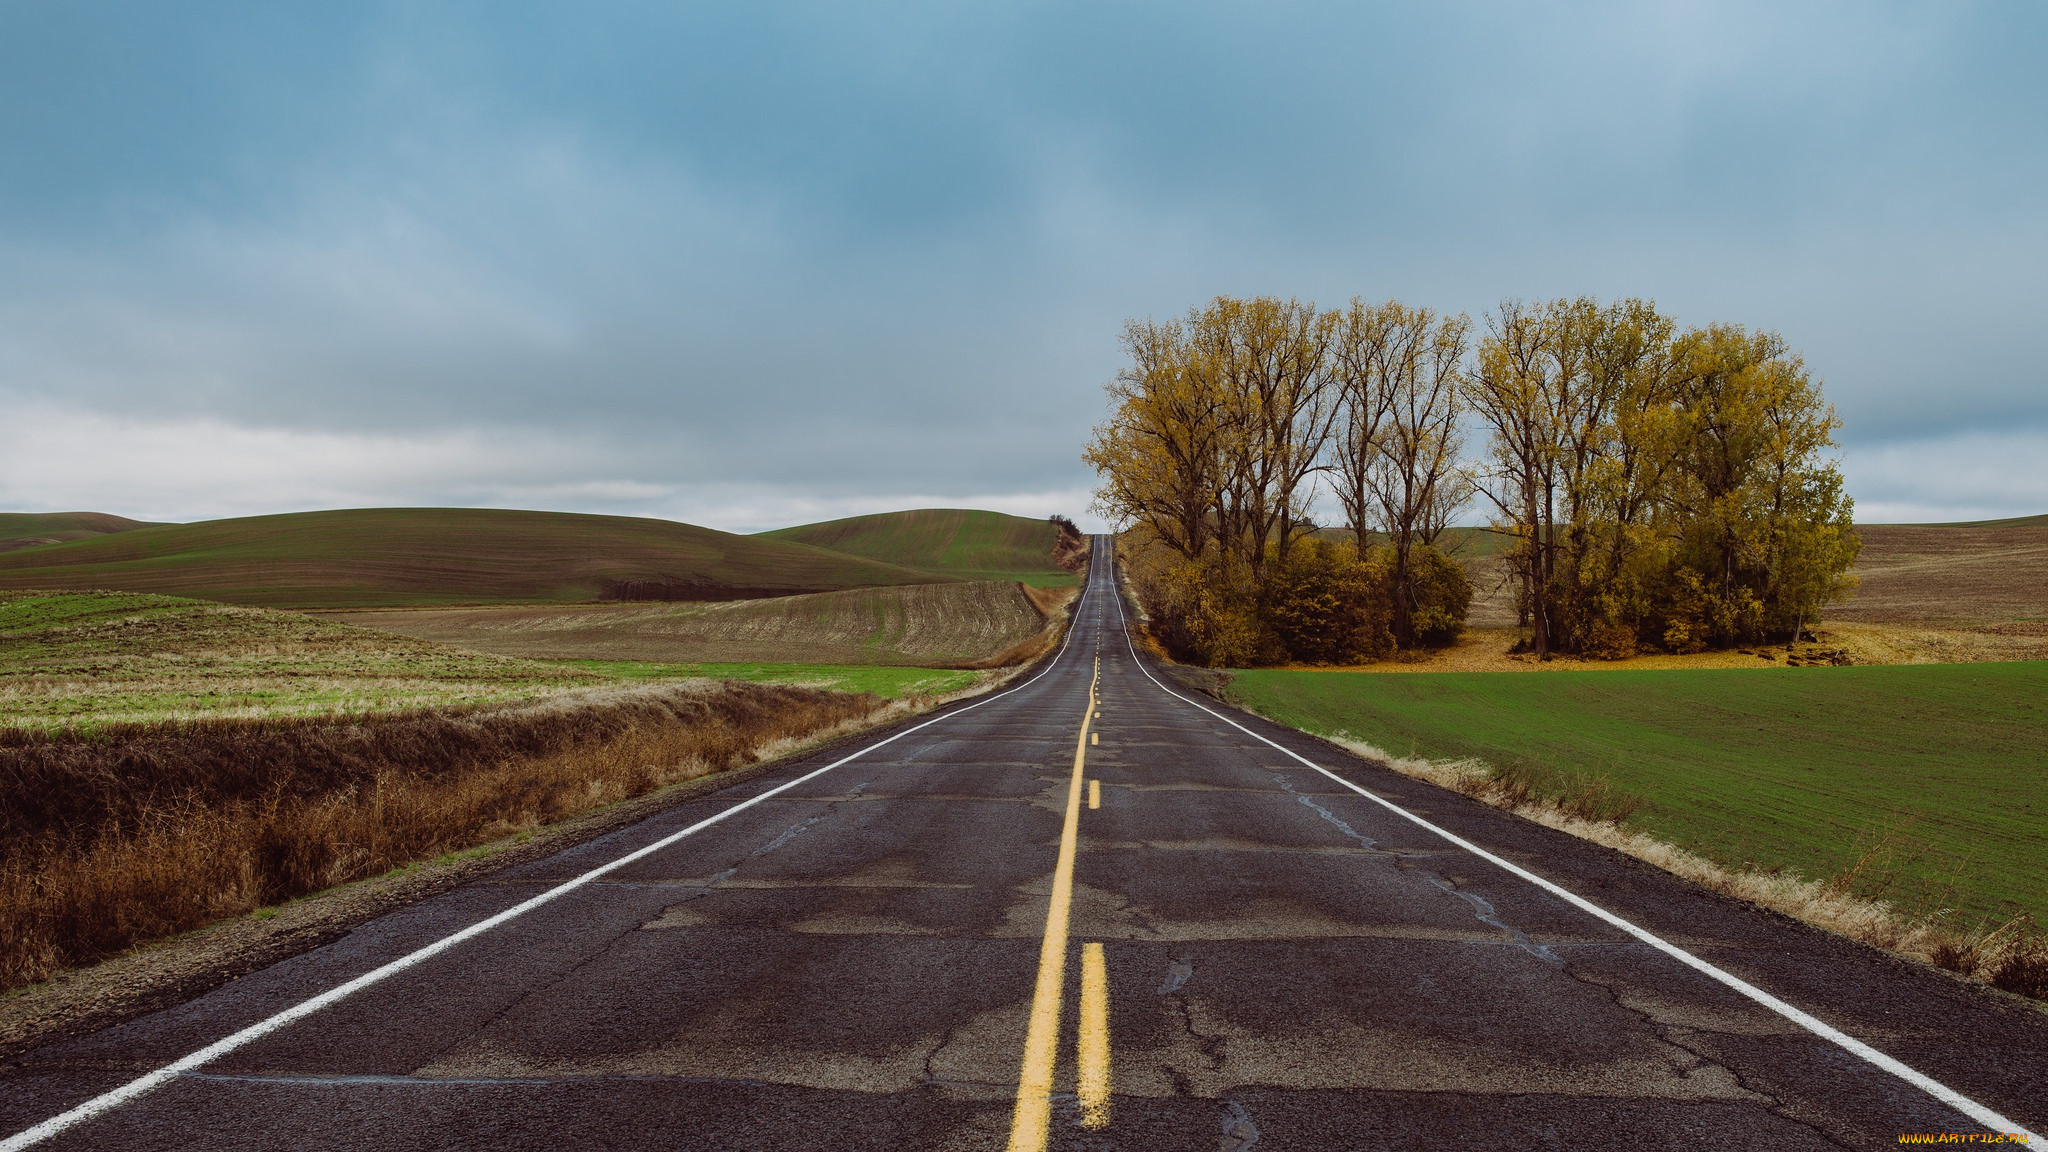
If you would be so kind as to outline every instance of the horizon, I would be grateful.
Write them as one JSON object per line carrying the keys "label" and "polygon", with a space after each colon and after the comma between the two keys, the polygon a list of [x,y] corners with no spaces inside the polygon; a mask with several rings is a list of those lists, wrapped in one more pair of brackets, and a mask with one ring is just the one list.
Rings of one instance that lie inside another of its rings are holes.
{"label": "horizon", "polygon": [[[492,505],[384,505],[378,506],[308,508],[222,517],[204,517],[191,520],[149,520],[91,509],[24,510],[0,508],[0,515],[113,515],[153,527],[178,527],[223,520],[260,518],[270,516],[360,511],[494,511],[606,516],[654,520],[716,530],[737,535],[760,535],[780,530],[821,525],[846,520],[931,511],[995,512],[1027,519],[1043,519],[1065,515],[1089,534],[1119,532],[1114,526],[1089,527],[1089,519],[1100,523],[1100,517],[1090,512],[1087,518],[1057,511],[1041,517],[959,505],[928,505],[906,508],[891,508],[818,520],[751,528],[725,528],[642,513],[592,513],[574,509],[516,507]],[[1891,521],[1855,520],[1856,527],[1942,527],[1975,526],[2048,517],[2048,511],[1974,520],[1940,521]],[[1493,524],[1456,521],[1447,526],[1450,530],[1499,531]],[[1311,521],[1306,525],[1315,531],[1345,530],[1342,524]]]}

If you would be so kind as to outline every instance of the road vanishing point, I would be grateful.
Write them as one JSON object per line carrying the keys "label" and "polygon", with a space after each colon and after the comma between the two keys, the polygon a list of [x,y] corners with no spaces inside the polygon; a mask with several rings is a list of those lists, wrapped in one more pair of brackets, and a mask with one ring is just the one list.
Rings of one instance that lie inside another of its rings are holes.
{"label": "road vanishing point", "polygon": [[1064,648],[1031,680],[762,773],[542,860],[510,867],[174,1007],[15,1056],[0,1077],[0,1149],[1199,1149],[1636,1148],[1774,1150],[1897,1147],[1903,1134],[2048,1132],[2048,1017],[2029,1006],[1718,895],[1611,852],[1426,785],[1187,691],[1132,644],[1102,539]]}

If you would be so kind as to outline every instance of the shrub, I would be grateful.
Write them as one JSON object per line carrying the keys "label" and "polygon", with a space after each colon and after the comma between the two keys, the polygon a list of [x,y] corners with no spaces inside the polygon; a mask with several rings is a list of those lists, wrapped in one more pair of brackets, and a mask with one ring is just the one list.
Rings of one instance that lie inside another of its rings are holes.
{"label": "shrub", "polygon": [[1337,664],[1384,657],[1394,649],[1385,558],[1375,553],[1361,560],[1350,545],[1311,538],[1299,541],[1284,562],[1274,563],[1261,598],[1261,614],[1291,659],[1300,663]]}
{"label": "shrub", "polygon": [[1424,646],[1438,647],[1450,644],[1463,632],[1473,593],[1472,585],[1462,566],[1441,550],[1429,545],[1417,545],[1410,550],[1409,568],[1412,593],[1411,624],[1415,642]]}

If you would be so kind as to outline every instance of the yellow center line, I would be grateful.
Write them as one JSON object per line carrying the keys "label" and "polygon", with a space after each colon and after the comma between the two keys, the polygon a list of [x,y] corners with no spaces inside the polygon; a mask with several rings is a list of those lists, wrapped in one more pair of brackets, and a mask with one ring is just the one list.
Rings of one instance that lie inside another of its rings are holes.
{"label": "yellow center line", "polygon": [[1089,783],[1088,800],[1088,807],[1092,810],[1100,808],[1100,801],[1101,795],[1099,779],[1091,779]]}
{"label": "yellow center line", "polygon": [[1111,1100],[1109,1008],[1106,966],[1102,943],[1086,942],[1082,949],[1082,972],[1077,1043],[1077,1093],[1081,1109],[1081,1123],[1084,1128],[1097,1129],[1107,1127],[1110,1121]]}
{"label": "yellow center line", "polygon": [[1075,750],[1059,852],[1054,873],[1039,966],[1024,1047],[1020,1079],[1008,1148],[1012,1152],[1043,1152],[1049,1140],[1050,1099],[1056,1063],[1075,864],[1089,722],[1093,715],[1101,662],[1097,659],[1089,687],[1089,699]]}

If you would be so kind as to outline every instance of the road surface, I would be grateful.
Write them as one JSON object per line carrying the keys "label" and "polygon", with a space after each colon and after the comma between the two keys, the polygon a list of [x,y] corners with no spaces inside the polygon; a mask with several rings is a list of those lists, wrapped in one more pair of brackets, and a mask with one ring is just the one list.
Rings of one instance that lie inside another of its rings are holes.
{"label": "road surface", "polygon": [[1712,893],[1606,851],[1351,758],[1303,735],[1168,690],[1129,646],[1101,545],[1065,649],[1035,680],[877,735],[678,806],[640,824],[420,904],[175,1008],[23,1054],[0,1073],[1,1148],[1143,1149],[1630,1148],[1797,1149],[1896,1146],[1901,1133],[2048,1130],[2048,1016]]}

